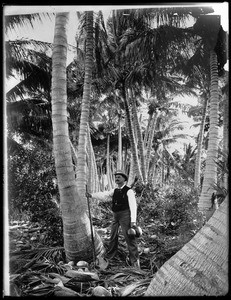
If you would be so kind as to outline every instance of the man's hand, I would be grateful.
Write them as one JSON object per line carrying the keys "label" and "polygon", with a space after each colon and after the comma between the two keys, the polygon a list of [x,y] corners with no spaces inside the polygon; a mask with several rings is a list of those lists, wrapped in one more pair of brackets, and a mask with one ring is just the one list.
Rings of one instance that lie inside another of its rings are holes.
{"label": "man's hand", "polygon": [[92,198],[92,195],[90,193],[86,192],[86,197],[88,198]]}
{"label": "man's hand", "polygon": [[136,227],[136,222],[131,222],[131,227]]}

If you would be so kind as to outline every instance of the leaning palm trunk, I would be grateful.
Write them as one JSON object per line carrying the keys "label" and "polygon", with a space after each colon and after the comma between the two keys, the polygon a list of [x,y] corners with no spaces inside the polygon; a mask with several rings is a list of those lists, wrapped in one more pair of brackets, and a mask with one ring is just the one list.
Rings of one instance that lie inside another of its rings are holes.
{"label": "leaning palm trunk", "polygon": [[228,199],[226,198],[219,208],[195,236],[174,255],[166,262],[161,267],[155,274],[144,296],[225,296],[228,292],[228,238]]}
{"label": "leaning palm trunk", "polygon": [[[224,101],[224,105],[223,122],[223,146],[224,160],[226,160],[228,156],[229,142],[229,101],[227,93],[227,89],[226,91],[225,89],[223,97]],[[229,173],[225,172],[223,178],[223,186],[227,191],[228,189],[228,174]],[[223,162],[227,163],[229,162],[225,161]]]}
{"label": "leaning palm trunk", "polygon": [[[63,228],[65,254],[68,261],[72,260],[76,261],[80,259],[89,259],[92,253],[92,249],[90,229],[90,223],[86,213],[85,205],[83,203],[78,193],[74,170],[72,162],[72,155],[70,142],[69,138],[67,118],[67,106],[66,83],[66,68],[67,46],[66,26],[69,15],[68,13],[56,13],[55,31],[52,55],[52,115],[53,137],[55,164],[60,196],[60,207],[62,212]],[[98,242],[98,253],[102,245]]]}
{"label": "leaning palm trunk", "polygon": [[202,115],[202,120],[201,122],[199,136],[197,146],[197,151],[195,164],[194,181],[194,187],[197,188],[200,186],[200,180],[201,162],[201,156],[203,139],[204,131],[206,117],[207,103],[208,101],[207,96],[204,100],[204,103]]}
{"label": "leaning palm trunk", "polygon": [[218,86],[218,75],[217,60],[217,56],[214,50],[210,50],[210,73],[211,77],[210,94],[210,111],[209,115],[210,119],[209,136],[208,148],[207,153],[206,164],[203,183],[202,190],[199,201],[198,206],[200,210],[204,212],[207,216],[207,219],[210,215],[211,201],[211,197],[214,191],[213,185],[214,187],[217,182],[217,166],[216,162],[218,154],[218,105],[219,101]]}

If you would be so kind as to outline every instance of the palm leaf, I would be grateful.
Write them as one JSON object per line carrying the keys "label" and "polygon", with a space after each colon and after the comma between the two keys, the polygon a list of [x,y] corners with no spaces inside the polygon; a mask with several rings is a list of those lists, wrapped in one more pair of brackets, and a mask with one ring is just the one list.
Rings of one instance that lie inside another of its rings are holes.
{"label": "palm leaf", "polygon": [[6,15],[5,18],[5,24],[4,22],[5,28],[5,30],[6,34],[9,30],[13,30],[17,27],[21,27],[26,25],[30,25],[33,29],[33,23],[36,21],[42,22],[43,21],[43,17],[49,17],[51,20],[51,16],[55,14],[47,13],[35,13],[33,14],[28,14],[10,15]]}

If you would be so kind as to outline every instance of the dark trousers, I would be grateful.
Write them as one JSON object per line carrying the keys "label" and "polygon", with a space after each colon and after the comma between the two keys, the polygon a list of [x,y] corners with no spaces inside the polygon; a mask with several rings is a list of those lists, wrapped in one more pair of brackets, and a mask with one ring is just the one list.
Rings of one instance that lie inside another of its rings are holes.
{"label": "dark trousers", "polygon": [[118,234],[119,226],[121,226],[122,232],[123,234],[128,247],[130,261],[132,264],[137,261],[139,257],[137,245],[136,240],[136,238],[132,238],[128,236],[127,232],[130,227],[130,210],[123,210],[125,211],[113,212],[113,220],[111,226],[111,233],[108,250],[106,256],[108,259],[112,258],[116,255],[118,246]]}

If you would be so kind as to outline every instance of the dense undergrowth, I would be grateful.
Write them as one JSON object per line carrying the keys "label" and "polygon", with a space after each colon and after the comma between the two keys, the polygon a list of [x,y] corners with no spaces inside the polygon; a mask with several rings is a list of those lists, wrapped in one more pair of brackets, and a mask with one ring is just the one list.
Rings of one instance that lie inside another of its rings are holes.
{"label": "dense undergrowth", "polygon": [[[24,150],[23,154],[19,152],[9,157],[9,183],[8,187],[10,234],[10,270],[12,289],[16,288],[15,295],[31,296],[32,286],[36,286],[36,282],[42,282],[42,275],[54,272],[64,276],[65,269],[60,262],[65,263],[65,254],[63,246],[62,220],[59,205],[59,196],[57,186],[54,181],[55,175],[53,156],[37,149]],[[193,189],[190,183],[177,178],[173,183],[159,187],[154,187],[149,184],[145,186],[138,183],[134,186],[138,205],[138,215],[137,220],[143,231],[142,235],[138,240],[138,247],[140,255],[141,270],[145,271],[145,279],[153,275],[162,265],[166,261],[187,243],[203,225],[205,220],[202,214],[198,212],[197,204],[198,200],[197,191]],[[94,226],[99,231],[103,229],[101,237],[106,248],[110,237],[110,226],[112,213],[110,202],[91,201],[91,212]],[[120,232],[118,256],[107,273],[100,273],[101,278],[106,282],[108,278],[121,272],[121,268],[126,267],[127,246]],[[41,295],[45,296],[51,293],[51,285],[46,289],[41,288]],[[80,295],[90,295],[91,285]],[[124,277],[123,285],[128,284],[125,270],[123,269]],[[115,287],[119,284],[114,276],[111,285]],[[132,278],[130,273],[131,282],[139,280],[139,278]],[[144,276],[142,272],[133,276]],[[37,281],[32,281],[37,275]]]}
{"label": "dense undergrowth", "polygon": [[[138,211],[138,223],[144,232],[138,240],[138,246],[140,257],[141,271],[137,273],[129,273],[130,284],[139,283],[141,284],[136,286],[131,286],[134,296],[142,295],[151,279],[151,277],[162,265],[166,261],[186,244],[202,226],[204,222],[203,215],[198,212],[197,205],[198,200],[196,191],[179,183],[173,187],[154,189],[150,186],[143,187],[141,193],[137,193]],[[62,226],[57,226],[56,220],[60,220],[60,215],[58,206],[53,224],[49,219],[47,224],[44,218],[45,212],[39,214],[36,212],[34,217],[31,210],[29,212],[30,218],[26,221],[16,221],[11,220],[11,228],[18,227],[18,233],[11,230],[10,239],[10,259],[11,291],[13,295],[29,296],[33,295],[42,296],[54,295],[56,291],[55,286],[51,281],[59,275],[68,280],[65,276],[66,269],[65,264],[65,254],[61,238],[56,238],[62,235]],[[126,269],[126,258],[128,254],[126,244],[121,233],[120,233],[118,254],[114,261],[107,272],[97,271],[101,279],[97,282],[84,282],[86,289],[82,289],[78,296],[90,296],[93,288],[99,285],[104,288],[109,277],[114,277],[107,290],[125,288],[129,281],[125,279],[129,270]],[[95,202],[91,201],[91,209],[94,227],[99,231],[103,229],[104,234],[100,233],[102,239],[106,248],[108,244],[110,233],[111,208],[109,202]],[[117,274],[124,274],[124,280],[119,283],[116,280]],[[51,280],[45,288],[43,283],[47,280]],[[53,230],[55,236],[48,240]],[[77,281],[71,288],[76,288]],[[44,205],[41,210],[48,208]],[[69,287],[68,282],[64,287]],[[95,272],[94,267],[90,270]],[[48,222],[50,227],[47,227]]]}

